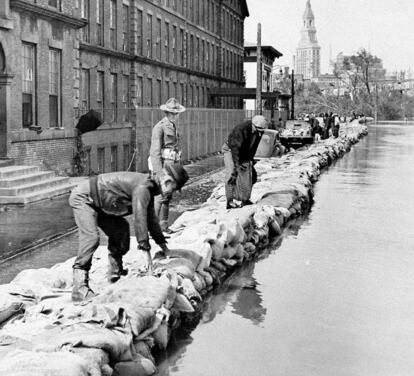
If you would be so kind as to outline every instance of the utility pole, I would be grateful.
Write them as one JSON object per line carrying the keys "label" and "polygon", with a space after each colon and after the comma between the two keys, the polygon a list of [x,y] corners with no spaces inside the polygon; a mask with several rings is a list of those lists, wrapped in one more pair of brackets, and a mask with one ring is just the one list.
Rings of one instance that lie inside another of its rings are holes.
{"label": "utility pole", "polygon": [[262,113],[262,63],[261,42],[261,25],[259,22],[257,32],[257,75],[256,96],[256,113],[261,115]]}
{"label": "utility pole", "polygon": [[294,69],[292,69],[291,80],[291,118],[293,121],[294,117],[294,110],[295,112],[294,105],[294,98],[295,94],[294,85]]}

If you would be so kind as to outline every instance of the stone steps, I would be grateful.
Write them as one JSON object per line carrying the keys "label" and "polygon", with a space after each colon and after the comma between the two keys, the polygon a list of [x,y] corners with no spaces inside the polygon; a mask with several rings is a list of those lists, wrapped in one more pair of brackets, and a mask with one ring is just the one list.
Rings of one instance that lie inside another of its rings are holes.
{"label": "stone steps", "polygon": [[75,184],[71,184],[68,177],[56,177],[53,171],[40,171],[39,167],[35,166],[18,166],[8,165],[10,166],[0,167],[0,205],[23,205],[38,201],[52,198],[56,196],[69,193]]}

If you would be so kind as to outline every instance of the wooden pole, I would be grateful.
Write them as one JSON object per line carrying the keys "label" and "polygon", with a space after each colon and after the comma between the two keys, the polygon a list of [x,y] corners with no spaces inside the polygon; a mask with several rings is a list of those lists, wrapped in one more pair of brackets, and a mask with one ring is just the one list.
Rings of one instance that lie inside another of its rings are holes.
{"label": "wooden pole", "polygon": [[262,99],[261,95],[262,91],[262,67],[261,38],[261,25],[259,22],[257,32],[257,75],[256,96],[256,114],[262,114]]}
{"label": "wooden pole", "polygon": [[292,69],[291,82],[291,117],[292,121],[294,118],[294,110],[295,112],[294,105],[294,98],[295,94],[294,87],[294,69]]}

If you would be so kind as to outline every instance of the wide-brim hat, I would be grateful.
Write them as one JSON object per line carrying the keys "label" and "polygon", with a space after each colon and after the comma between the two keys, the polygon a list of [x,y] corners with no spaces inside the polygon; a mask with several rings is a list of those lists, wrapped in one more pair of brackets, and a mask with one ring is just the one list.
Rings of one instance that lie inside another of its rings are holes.
{"label": "wide-brim hat", "polygon": [[167,165],[166,164],[165,169],[170,176],[174,179],[177,185],[177,189],[181,189],[184,185],[189,179],[188,173],[187,172],[184,168],[184,167],[179,164],[173,164],[171,165]]}
{"label": "wide-brim hat", "polygon": [[160,108],[162,111],[176,114],[186,111],[185,107],[180,104],[177,99],[173,98],[169,98],[165,104],[160,106]]}

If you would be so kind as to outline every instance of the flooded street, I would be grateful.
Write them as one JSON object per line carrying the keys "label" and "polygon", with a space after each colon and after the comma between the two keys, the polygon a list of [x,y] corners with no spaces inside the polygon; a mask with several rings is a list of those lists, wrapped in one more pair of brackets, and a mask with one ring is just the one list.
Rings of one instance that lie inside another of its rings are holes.
{"label": "flooded street", "polygon": [[412,375],[414,368],[414,198],[412,194],[414,183],[414,124],[369,126],[369,135],[361,140],[343,159],[339,160],[324,173],[315,187],[315,203],[309,215],[299,227],[295,225],[285,232],[283,239],[264,253],[261,259],[240,270],[207,300],[205,310],[196,328],[186,333],[178,333],[159,365],[161,375],[200,376],[231,375],[325,375],[329,376]]}

